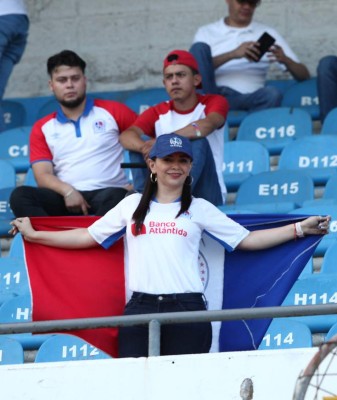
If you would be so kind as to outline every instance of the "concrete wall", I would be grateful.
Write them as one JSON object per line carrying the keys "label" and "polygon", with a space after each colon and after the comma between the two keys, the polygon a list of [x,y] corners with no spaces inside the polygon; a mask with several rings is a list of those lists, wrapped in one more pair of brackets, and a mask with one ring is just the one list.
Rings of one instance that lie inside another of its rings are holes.
{"label": "concrete wall", "polygon": [[[169,51],[175,48],[188,49],[197,28],[225,15],[226,7],[225,0],[78,0],[27,0],[31,22],[29,41],[22,61],[15,69],[8,86],[5,97],[25,97],[49,94],[45,64],[49,56],[65,48],[72,49],[79,53],[88,63],[89,91],[120,90],[147,87],[161,86],[162,60]],[[337,53],[336,48],[337,26],[336,22],[337,0],[264,0],[256,12],[256,20],[272,25],[285,37],[298,55],[314,76],[319,58],[330,53]],[[272,73],[271,77],[283,77]]]}
{"label": "concrete wall", "polygon": [[[238,400],[252,398],[259,400],[292,400],[297,379],[317,351],[316,347],[305,349],[273,350],[246,352],[235,352],[197,355],[155,357],[150,358],[79,361],[0,366],[1,395],[4,400],[72,400],[76,399],[87,400],[97,399],[104,400],[120,399],[125,400],[182,400],[186,399],[201,400]],[[243,381],[248,378],[253,383],[253,397],[241,396],[240,391]],[[335,376],[324,378],[324,388],[336,394],[337,382]],[[329,372],[336,371],[336,364],[332,362]],[[307,398],[316,398],[312,392]],[[320,371],[325,371],[325,362]]]}

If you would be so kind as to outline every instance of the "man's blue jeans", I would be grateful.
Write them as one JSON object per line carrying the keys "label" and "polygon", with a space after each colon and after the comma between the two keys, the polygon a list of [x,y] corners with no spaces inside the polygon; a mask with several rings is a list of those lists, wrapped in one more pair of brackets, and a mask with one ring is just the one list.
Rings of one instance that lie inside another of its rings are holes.
{"label": "man's blue jeans", "polygon": [[224,96],[227,100],[229,102],[230,110],[242,110],[251,112],[262,109],[277,107],[281,105],[282,97],[281,93],[277,88],[270,86],[266,86],[252,93],[244,94],[227,87],[219,87],[216,85],[215,76],[210,46],[205,43],[198,42],[193,44],[189,51],[193,54],[197,61],[200,73],[202,77],[202,89],[205,94],[219,94]]}
{"label": "man's blue jeans", "polygon": [[[200,197],[205,199],[217,206],[223,204],[222,194],[215,166],[213,155],[207,139],[203,138],[201,139],[191,140],[193,155],[193,163],[191,173],[192,178],[193,176],[192,193],[194,197]],[[149,170],[146,168],[132,168],[133,184],[135,189],[139,192],[143,191],[145,182],[149,174]],[[143,155],[140,153],[130,151],[129,154],[131,163],[144,163]]]}
{"label": "man's blue jeans", "polygon": [[319,62],[317,69],[317,86],[319,101],[320,108],[321,122],[323,122],[328,113],[333,109],[337,107],[337,56],[331,55],[322,58]]}
{"label": "man's blue jeans", "polygon": [[22,56],[26,46],[29,27],[29,20],[26,15],[14,14],[10,14],[1,16],[0,17],[0,132],[4,129],[3,112],[1,105],[1,101],[4,95],[7,84],[15,64],[19,62]]}

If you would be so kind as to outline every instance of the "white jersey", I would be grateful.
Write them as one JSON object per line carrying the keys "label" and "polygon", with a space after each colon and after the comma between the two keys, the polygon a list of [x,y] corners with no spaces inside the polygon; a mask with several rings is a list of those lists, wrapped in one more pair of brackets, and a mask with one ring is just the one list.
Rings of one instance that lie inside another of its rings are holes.
{"label": "white jersey", "polygon": [[84,112],[78,121],[69,120],[63,113],[61,109],[44,117],[34,124],[30,137],[30,160],[32,164],[43,161],[48,161],[52,162],[55,175],[61,180],[70,184],[78,190],[93,190],[111,187],[124,187],[129,183],[124,170],[120,166],[123,161],[123,148],[118,140],[121,132],[131,126],[136,117],[135,113],[123,104],[113,101],[87,98]]}
{"label": "white jersey", "polygon": [[200,278],[198,265],[199,245],[203,233],[207,234],[222,244],[227,250],[231,251],[249,234],[248,230],[232,220],[206,200],[199,198],[194,198],[188,211],[176,218],[177,213],[180,209],[180,202],[162,204],[152,201],[150,205],[150,209],[145,219],[141,234],[135,236],[132,215],[139,203],[141,194],[134,194],[125,198],[114,208],[88,228],[90,235],[106,249],[122,236],[126,234],[126,243],[129,260],[129,272],[128,281],[130,290],[154,294],[194,292],[203,292],[203,285]]}

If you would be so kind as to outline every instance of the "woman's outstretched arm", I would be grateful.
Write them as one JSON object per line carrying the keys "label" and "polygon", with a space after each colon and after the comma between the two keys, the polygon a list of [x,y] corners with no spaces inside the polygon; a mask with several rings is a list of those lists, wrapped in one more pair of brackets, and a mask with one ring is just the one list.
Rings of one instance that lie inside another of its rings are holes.
{"label": "woman's outstretched arm", "polygon": [[260,250],[276,246],[285,242],[296,239],[298,237],[310,235],[324,235],[328,233],[329,228],[330,216],[323,217],[321,216],[312,216],[300,222],[296,224],[291,224],[276,228],[266,229],[250,232],[248,236],[240,242],[237,248],[243,250]]}
{"label": "woman's outstretched arm", "polygon": [[86,228],[82,228],[60,231],[38,231],[34,229],[28,217],[18,218],[11,222],[12,228],[9,232],[14,235],[18,232],[21,233],[25,240],[32,242],[49,246],[71,249],[79,249],[97,246],[99,245],[91,236]]}

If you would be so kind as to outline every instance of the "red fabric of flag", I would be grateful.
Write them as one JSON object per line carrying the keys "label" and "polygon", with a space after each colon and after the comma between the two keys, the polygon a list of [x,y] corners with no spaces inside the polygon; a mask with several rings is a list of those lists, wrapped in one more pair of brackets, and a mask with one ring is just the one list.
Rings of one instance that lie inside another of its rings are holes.
{"label": "red fabric of flag", "polygon": [[[125,304],[124,255],[124,246],[122,238],[107,251],[100,246],[93,248],[81,250],[73,250],[56,248],[37,244],[25,241],[25,255],[32,296],[32,317],[33,321],[116,316],[122,314]],[[66,331],[85,339],[90,343],[114,357],[118,356],[117,346],[118,332],[117,328],[99,328],[93,329]],[[64,230],[81,227],[87,227],[99,218],[90,216],[86,217],[35,217],[30,219],[36,230]]]}

